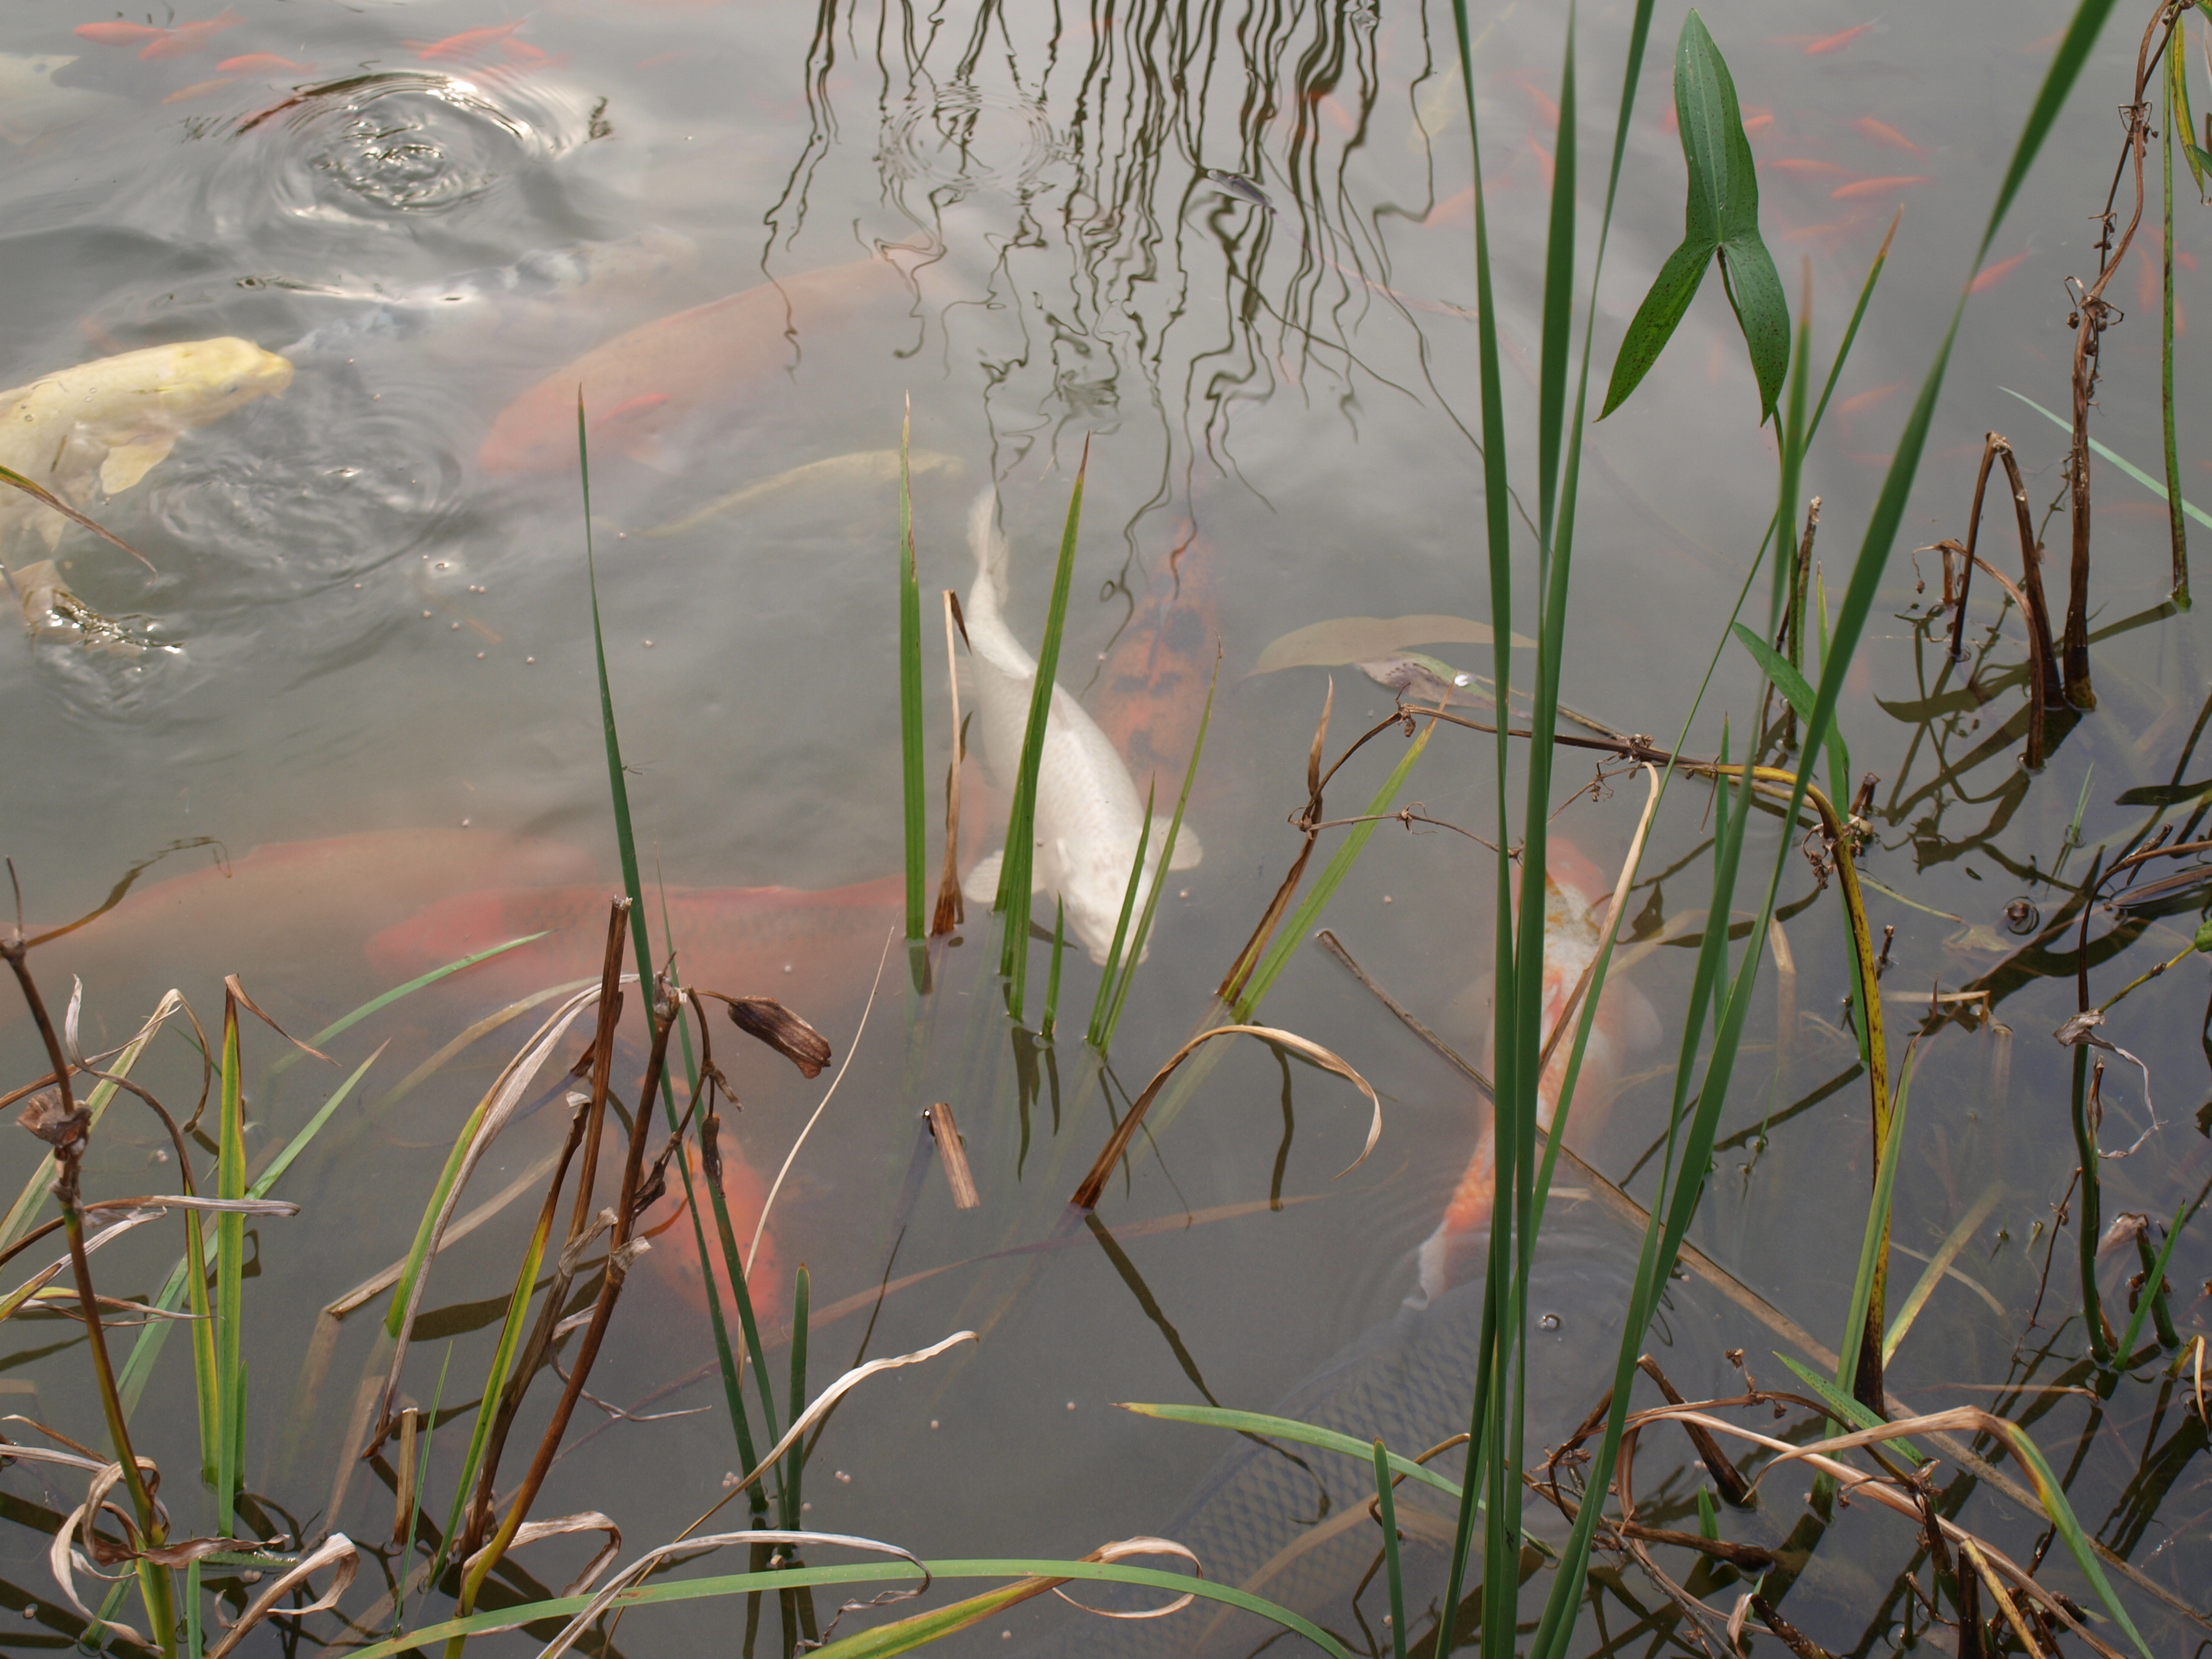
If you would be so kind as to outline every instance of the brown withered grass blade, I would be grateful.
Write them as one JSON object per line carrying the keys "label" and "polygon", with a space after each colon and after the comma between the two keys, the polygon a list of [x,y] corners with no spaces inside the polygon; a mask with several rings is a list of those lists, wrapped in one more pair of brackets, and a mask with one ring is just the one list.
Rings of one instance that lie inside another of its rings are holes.
{"label": "brown withered grass blade", "polygon": [[967,1211],[979,1206],[981,1200],[949,1102],[934,1103],[924,1115],[940,1156],[956,1208]]}
{"label": "brown withered grass blade", "polygon": [[337,1064],[328,1055],[307,1043],[292,1037],[269,1015],[257,1005],[245,989],[235,974],[225,975],[224,981],[225,988],[237,1000],[239,1004],[252,1013],[277,1035],[303,1052],[328,1064]]}
{"label": "brown withered grass blade", "polygon": [[0,482],[14,486],[46,506],[97,535],[137,561],[150,574],[159,574],[151,562],[138,550],[77,508],[32,480],[6,466],[0,466]]}
{"label": "brown withered grass blade", "polygon": [[945,849],[941,878],[930,931],[933,937],[948,933],[964,921],[964,905],[958,878],[957,864],[963,763],[964,759],[964,732],[959,703],[957,656],[954,647],[956,630],[965,636],[956,592],[947,588],[943,593],[948,666],[948,685],[954,744],[946,789]]}
{"label": "brown withered grass blade", "polygon": [[[1317,840],[1315,833],[1309,830],[1303,847],[1249,939],[1215,992],[1218,1001],[1234,1004],[1260,961],[1297,889]],[[1308,771],[1309,799],[1301,820],[1310,824],[1317,818],[1321,785],[1321,764],[1333,710],[1334,678],[1332,675],[1309,757]]]}
{"label": "brown withered grass blade", "polygon": [[1312,1063],[1352,1083],[1370,1102],[1373,1114],[1362,1152],[1339,1175],[1348,1173],[1364,1161],[1378,1141],[1383,1126],[1378,1096],[1361,1074],[1331,1050],[1286,1030],[1260,1025],[1231,1024],[1205,1030],[1185,1043],[1151,1080],[1130,1108],[1070,1200],[1074,1206],[1085,1210],[1095,1208],[1106,1181],[1121,1159],[1150,1107],[1175,1071],[1200,1046],[1213,1038],[1239,1034],[1252,1036],[1271,1044],[1287,1048]]}

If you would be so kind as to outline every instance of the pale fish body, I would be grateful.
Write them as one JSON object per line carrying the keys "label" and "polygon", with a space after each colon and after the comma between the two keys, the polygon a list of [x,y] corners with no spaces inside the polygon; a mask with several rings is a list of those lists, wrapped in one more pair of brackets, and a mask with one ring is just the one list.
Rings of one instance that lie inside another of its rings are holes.
{"label": "pale fish body", "polygon": [[53,75],[77,60],[74,56],[0,53],[0,137],[18,147],[30,146],[52,131],[92,117],[124,112],[130,108],[125,100],[88,90],[56,84]]}
{"label": "pale fish body", "polygon": [[[1064,689],[1054,685],[1037,781],[1032,889],[1063,901],[1070,929],[1097,964],[1107,960],[1146,819],[1145,807],[1121,757],[1093,720]],[[1009,629],[1001,610],[1008,561],[1007,545],[996,524],[996,495],[987,487],[971,511],[969,532],[978,569],[963,617],[973,663],[976,712],[988,765],[1003,786],[1011,786],[1018,774],[1037,665]],[[975,865],[963,884],[969,902],[988,905],[997,890],[1003,854],[994,854]],[[1146,872],[1133,908],[1140,913],[1156,882],[1169,818],[1155,815],[1146,844]],[[1187,823],[1179,833],[1170,869],[1194,868],[1202,855],[1197,838]]]}
{"label": "pale fish body", "polygon": [[[1602,922],[1612,885],[1585,856],[1566,842],[1553,840],[1547,844],[1540,1041],[1548,1042],[1579,981],[1602,945]],[[1634,987],[1608,974],[1577,1079],[1570,1127],[1571,1139],[1584,1143],[1600,1122],[1628,1058],[1657,1042],[1661,1030],[1650,1004]],[[1484,1243],[1494,1202],[1495,1117],[1486,1112],[1477,1146],[1447,1205],[1441,1224],[1419,1251],[1419,1296],[1431,1299],[1469,1276],[1468,1256]],[[1540,1127],[1549,1133],[1571,1054],[1572,1028],[1559,1042],[1538,1085],[1537,1117]]]}
{"label": "pale fish body", "polygon": [[[0,395],[0,463],[80,506],[97,489],[111,497],[131,488],[168,454],[179,437],[262,397],[281,393],[293,377],[290,362],[240,338],[222,337],[143,349],[63,369]],[[68,520],[15,489],[0,489],[0,544],[21,526],[33,526],[51,549]]]}
{"label": "pale fish body", "polygon": [[[884,484],[897,480],[901,467],[901,453],[894,448],[850,453],[797,465],[711,501],[681,519],[642,532],[647,538],[665,538],[690,531],[724,514],[792,490],[849,489]],[[939,471],[956,477],[963,465],[956,456],[926,451],[910,451],[907,459],[910,475],[916,477]]]}

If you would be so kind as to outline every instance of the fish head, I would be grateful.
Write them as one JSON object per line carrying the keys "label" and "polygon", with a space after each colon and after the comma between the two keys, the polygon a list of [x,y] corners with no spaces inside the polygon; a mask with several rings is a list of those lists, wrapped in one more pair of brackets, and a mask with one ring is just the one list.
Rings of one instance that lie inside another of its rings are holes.
{"label": "fish head", "polygon": [[177,427],[206,425],[262,397],[280,395],[291,383],[295,369],[289,360],[239,337],[227,337],[180,343],[166,349],[167,371],[156,393],[161,407]]}

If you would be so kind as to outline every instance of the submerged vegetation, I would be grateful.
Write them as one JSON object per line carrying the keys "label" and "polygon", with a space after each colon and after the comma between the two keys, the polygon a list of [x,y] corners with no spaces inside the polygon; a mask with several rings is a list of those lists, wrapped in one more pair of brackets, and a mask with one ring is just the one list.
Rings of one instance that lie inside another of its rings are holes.
{"label": "submerged vegetation", "polygon": [[[1759,224],[1759,187],[1723,45],[1693,10],[1681,21],[1672,72],[1686,177],[1685,236],[1644,298],[1609,368],[1595,301],[1625,187],[1653,1],[1638,0],[1625,58],[1591,250],[1583,252],[1582,43],[1571,26],[1553,91],[1531,416],[1509,386],[1496,210],[1484,180],[1479,29],[1455,0],[1457,88],[1479,186],[1471,199],[1480,535],[1468,536],[1489,619],[1369,617],[1298,629],[1260,657],[1255,674],[1330,665],[1394,702],[1331,758],[1333,678],[1304,756],[1287,865],[1181,1036],[1123,1026],[1207,769],[1224,653],[1210,638],[1182,769],[1143,793],[1061,682],[1087,484],[1104,443],[1073,469],[1041,637],[1025,672],[944,594],[949,717],[933,720],[906,416],[889,585],[895,588],[900,795],[897,901],[884,921],[868,1014],[841,1053],[781,985],[691,982],[705,951],[641,853],[599,589],[588,407],[574,401],[585,586],[620,884],[596,973],[536,988],[465,1030],[364,1112],[362,1059],[273,1152],[249,1139],[252,1101],[363,1024],[410,1012],[453,975],[534,944],[538,932],[472,950],[296,1041],[234,975],[212,1033],[173,991],[125,1045],[87,1053],[82,987],[58,1006],[21,916],[1,955],[46,1067],[8,1097],[46,1151],[1,1221],[0,1259],[61,1251],[0,1300],[0,1320],[72,1320],[106,1437],[97,1447],[28,1416],[7,1439],[45,1501],[10,1496],[5,1518],[41,1540],[56,1587],[29,1604],[42,1643],[219,1659],[244,1645],[398,1655],[526,1630],[543,1655],[618,1650],[623,1621],[688,1599],[729,1603],[726,1646],[875,1656],[972,1632],[1079,1580],[1158,1597],[1073,1614],[1073,1640],[1198,1651],[1232,1611],[1345,1659],[1926,1646],[2027,1654],[2186,1651],[2212,1631],[2202,1588],[2181,1593],[2144,1564],[2156,1528],[2202,1534],[2209,1394],[2203,1301],[2173,1271],[2212,1182],[2142,1181],[2159,1212],[2119,1210],[2114,1188],[2187,1129],[2154,1108],[2124,1000],[2212,946],[2212,787],[2187,776],[2212,705],[2173,752],[2169,782],[2123,793],[2145,816],[2118,838],[2084,833],[2087,781],[2048,865],[1998,837],[2095,704],[2092,648],[2172,623],[2190,605],[2173,368],[2172,148],[2199,185],[2185,21],[2191,8],[2160,0],[2137,56],[2095,275],[2080,279],[2064,502],[2072,534],[2068,610],[2054,628],[2042,578],[2045,553],[2017,447],[1991,430],[1976,460],[1965,525],[1923,551],[1942,555],[1941,594],[1901,618],[1921,681],[1878,705],[1911,729],[1887,795],[1840,715],[1903,533],[1969,297],[2039,155],[2088,67],[2113,0],[2079,0],[2031,101],[1863,531],[1832,590],[1808,452],[1885,270],[1894,219],[1823,368],[1808,261],[1795,316]],[[1462,1430],[1400,1444],[1381,1423],[1221,1404],[1098,1211],[1205,1097],[1229,1050],[1261,1044],[1280,1068],[1286,1133],[1267,1200],[1280,1208],[1294,1060],[1370,1111],[1350,1173],[1384,1143],[1387,1089],[1337,1051],[1259,1018],[1316,939],[1453,1070],[1455,1101],[1490,1126],[1438,1232],[1478,1263],[1463,1285],[1423,1261],[1418,1300],[1382,1337],[1454,1350],[1442,1383]],[[869,1412],[872,1378],[986,1348],[1050,1252],[1095,1243],[1174,1349],[1206,1404],[1131,1402],[1130,1411],[1243,1437],[1333,1492],[1306,1458],[1352,1468],[1360,1500],[1267,1518],[1297,1540],[1225,1580],[1206,1551],[1172,1533],[1101,1540],[1087,1555],[926,1557],[912,1542],[814,1526],[823,1438]],[[1563,702],[1592,599],[1576,597],[1592,372],[1603,379],[1601,420],[1670,371],[1669,344],[1714,266],[1753,367],[1747,431],[1771,430],[1776,509],[1742,561],[1702,685],[1756,668],[1754,716],[1702,752],[1704,690],[1670,734],[1617,728]],[[325,1386],[339,1323],[389,1293],[326,1494],[260,1486],[281,1433],[246,1283],[290,1224],[284,1176],[321,1137],[391,1109],[473,1044],[527,1030],[453,1136],[404,1258],[322,1310],[302,1396]],[[1934,1060],[1972,1042],[1994,1116],[2008,1107],[2014,1036],[2003,1000],[2036,980],[2073,976],[2076,1011],[2051,1036],[2069,1065],[2065,1145],[2035,1148],[2059,1180],[2030,1330],[2012,1329],[2005,1381],[1966,1406],[1900,1399],[1894,1361],[1948,1279],[2001,1304],[1960,1265],[1989,1249],[1996,1188],[1963,1201],[1924,1254],[1905,1245],[1899,1218],[1914,1167],[1954,1158],[1922,1130]],[[950,1266],[982,1265],[963,1327],[896,1356],[824,1366],[816,1340],[829,1318],[804,1264],[787,1277],[769,1243],[796,1146],[763,1188],[733,1148],[745,1064],[721,1021],[811,1082],[830,1076],[802,1144],[841,1085],[869,1018],[903,1023],[896,1112],[914,1150],[880,1279],[851,1304],[878,1315],[889,1298]],[[542,1514],[556,1465],[592,1434],[639,1432],[659,1398],[618,1405],[592,1392],[609,1346],[648,1340],[623,1294],[640,1260],[690,1249],[732,1463],[723,1496],[678,1535],[641,1544],[600,1508]],[[2145,211],[2152,138],[2162,146],[2164,494],[2172,542],[2170,599],[2093,632],[2090,434],[2106,295]],[[1385,823],[1454,830],[1455,880],[1486,896],[1491,1000],[1483,1054],[1470,1060],[1422,1022],[1322,925]],[[1792,1119],[1866,1102],[1853,1235],[1790,1240],[1844,1265],[1842,1320],[1784,1308],[1729,1269],[1714,1236],[1723,1154],[1757,1159]],[[1886,985],[1884,831],[1951,858],[1972,848],[2026,889],[1988,967],[1948,988]],[[1542,1445],[1561,1384],[1536,1348],[1563,1187],[1640,1236],[1563,1409],[1575,1427]],[[1664,1100],[1644,1157],[1592,1156],[1581,1127],[1624,1085],[1628,961],[1679,946],[1660,1028],[1668,1054],[1638,1080]],[[1624,866],[1586,882],[1555,826],[1570,763],[1644,802]],[[996,864],[969,862],[962,811],[968,714],[998,696],[1012,753]],[[86,1170],[113,1110],[158,1123],[174,1193],[94,1197]],[[915,1193],[933,1161],[961,1212],[981,1212],[996,1243],[894,1277]],[[441,1257],[474,1229],[537,1204],[519,1251],[463,1305],[428,1307],[428,1285],[460,1270]],[[1697,1356],[1741,1385],[1686,1398],[1652,1334],[1705,1297],[1731,1340]],[[178,1231],[176,1264],[159,1290],[118,1297],[94,1270],[100,1247],[141,1227]],[[550,1153],[464,1212],[499,1137],[541,1108],[566,1124]],[[1455,744],[1486,769],[1475,828],[1407,798]],[[197,1427],[197,1468],[147,1456],[137,1412],[150,1393],[179,1399]],[[2088,1510],[2081,1478],[2123,1413],[2142,1431],[2119,1501]],[[994,494],[977,503],[969,613],[1003,627]],[[1799,1007],[1789,929],[1832,949],[1839,1020]],[[190,1045],[201,1097],[188,1115],[148,1085],[144,1058],[163,1034]],[[1773,1072],[1754,1122],[1723,1132],[1773,985]],[[1349,1535],[1370,1563],[1358,1583],[1295,1583],[1294,1558]],[[1112,817],[1111,893],[1082,878],[1070,826]],[[1018,1124],[1019,1152],[978,1179],[957,1126]],[[2018,575],[1983,554],[1994,478],[2013,500]],[[1794,1101],[1802,1032],[1841,1069]],[[2043,1427],[2060,1400],[2090,1403],[2070,1457]],[[529,1569],[587,1540],[594,1553],[557,1593]],[[389,1533],[337,1528],[367,1510],[356,1487],[392,1495]],[[934,1063],[988,1079],[970,1099],[933,1100]],[[1488,643],[1480,675],[1414,649]],[[1258,184],[1206,175],[1272,222]],[[1647,848],[1702,837],[1656,876]],[[1987,822],[1961,835],[1942,817],[1990,804]],[[480,1374],[455,1334],[493,1333]],[[1048,1100],[1051,1144],[1032,1149],[1032,1115]]]}

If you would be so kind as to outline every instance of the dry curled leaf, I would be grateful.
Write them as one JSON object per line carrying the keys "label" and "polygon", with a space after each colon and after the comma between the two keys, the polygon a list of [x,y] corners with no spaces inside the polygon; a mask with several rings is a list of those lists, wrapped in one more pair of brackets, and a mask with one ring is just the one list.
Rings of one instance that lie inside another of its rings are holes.
{"label": "dry curled leaf", "polygon": [[65,1111],[59,1090],[48,1088],[31,1096],[16,1118],[18,1125],[64,1154],[82,1147],[88,1132],[89,1112],[81,1105]]}
{"label": "dry curled leaf", "polygon": [[818,1075],[833,1057],[830,1044],[809,1024],[772,998],[743,997],[728,999],[729,1016],[737,1026],[787,1058],[810,1079]]}

